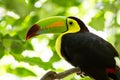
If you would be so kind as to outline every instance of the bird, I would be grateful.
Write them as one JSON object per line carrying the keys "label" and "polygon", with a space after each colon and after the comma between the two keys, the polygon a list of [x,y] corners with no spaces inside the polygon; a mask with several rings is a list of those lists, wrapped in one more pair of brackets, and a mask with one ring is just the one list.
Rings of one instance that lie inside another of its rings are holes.
{"label": "bird", "polygon": [[26,35],[26,40],[27,40],[35,36],[43,34],[54,34],[58,33],[60,34],[57,39],[55,44],[56,50],[60,57],[64,58],[64,59],[75,67],[79,67],[85,74],[96,80],[120,80],[120,62],[119,55],[115,48],[114,48],[112,44],[95,34],[89,31],[89,30],[82,20],[76,17],[72,16],[67,17],[63,16],[54,16],[46,18],[40,20],[31,26]]}

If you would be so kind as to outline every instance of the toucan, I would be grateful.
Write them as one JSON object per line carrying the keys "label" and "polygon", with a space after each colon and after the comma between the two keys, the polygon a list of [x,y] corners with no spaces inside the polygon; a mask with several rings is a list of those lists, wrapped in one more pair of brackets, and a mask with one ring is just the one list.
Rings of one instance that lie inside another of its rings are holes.
{"label": "toucan", "polygon": [[108,42],[102,38],[91,32],[89,30],[85,24],[84,25],[83,21],[76,17],[70,16],[71,17],[59,16],[54,16],[50,17],[43,19],[40,20],[34,24],[32,26],[28,31],[26,36],[26,40],[35,36],[42,34],[56,33],[60,33],[56,41],[55,47],[58,54],[71,64],[76,67],[78,67],[87,75],[96,80],[120,80],[120,62],[118,53],[114,47]]}

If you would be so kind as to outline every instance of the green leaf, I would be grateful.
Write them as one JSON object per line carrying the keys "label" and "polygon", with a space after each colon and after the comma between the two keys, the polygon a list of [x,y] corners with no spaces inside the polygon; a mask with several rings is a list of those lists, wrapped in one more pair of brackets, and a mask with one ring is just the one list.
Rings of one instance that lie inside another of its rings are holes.
{"label": "green leaf", "polygon": [[35,2],[39,1],[37,0],[28,0],[29,3],[33,5],[35,4]]}
{"label": "green leaf", "polygon": [[31,43],[29,42],[24,42],[24,44],[23,44],[25,49],[29,50],[33,50],[33,47]]}
{"label": "green leaf", "polygon": [[7,69],[8,72],[19,76],[21,77],[30,76],[36,76],[36,74],[29,70],[25,68],[21,67],[18,67],[14,69],[10,68]]}
{"label": "green leaf", "polygon": [[116,34],[115,37],[116,38],[115,45],[117,52],[118,50],[119,56],[120,54],[120,33],[118,34]]}
{"label": "green leaf", "polygon": [[80,2],[81,4],[82,0],[62,0],[60,1],[56,0],[52,0],[53,2],[54,3],[55,3],[61,6],[67,7],[80,5]]}
{"label": "green leaf", "polygon": [[32,65],[38,65],[40,67],[45,69],[46,70],[50,69],[54,69],[52,65],[52,63],[48,62],[44,62],[38,57],[28,58],[30,57],[25,57],[23,61],[27,62]]}
{"label": "green leaf", "polygon": [[16,59],[14,60],[21,61],[24,59],[24,58],[25,57],[20,54],[18,54],[11,52],[9,53]]}
{"label": "green leaf", "polygon": [[18,14],[22,17],[25,17],[29,12],[31,7],[27,5],[26,6],[25,0],[16,0],[18,1],[14,0],[5,0],[3,1],[6,8],[11,11],[13,10],[14,12]]}
{"label": "green leaf", "polygon": [[100,13],[97,13],[95,17],[93,17],[91,22],[89,24],[90,26],[97,30],[103,30],[104,28],[104,24],[105,20],[104,17],[104,13],[102,12],[98,12]]}
{"label": "green leaf", "polygon": [[5,47],[4,47],[2,42],[0,40],[0,60],[4,55],[4,53]]}
{"label": "green leaf", "polygon": [[17,40],[19,41],[15,40],[14,40],[11,45],[11,50],[13,53],[20,54],[25,50],[23,46],[24,45],[21,41]]}
{"label": "green leaf", "polygon": [[3,44],[2,39],[3,36],[0,32],[0,59],[4,56],[4,52],[5,48]]}
{"label": "green leaf", "polygon": [[9,50],[9,49],[11,45],[12,39],[9,35],[6,35],[4,36],[2,41],[6,49]]}

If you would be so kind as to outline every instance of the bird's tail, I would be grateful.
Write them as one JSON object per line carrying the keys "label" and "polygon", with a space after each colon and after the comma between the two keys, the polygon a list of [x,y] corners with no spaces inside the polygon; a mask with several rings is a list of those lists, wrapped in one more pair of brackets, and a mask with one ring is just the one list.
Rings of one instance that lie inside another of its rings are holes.
{"label": "bird's tail", "polygon": [[116,71],[117,80],[120,80],[120,59],[117,57],[115,57],[115,59],[117,67],[117,73]]}
{"label": "bird's tail", "polygon": [[120,80],[120,68],[118,67],[117,66],[117,70],[116,74],[117,80]]}

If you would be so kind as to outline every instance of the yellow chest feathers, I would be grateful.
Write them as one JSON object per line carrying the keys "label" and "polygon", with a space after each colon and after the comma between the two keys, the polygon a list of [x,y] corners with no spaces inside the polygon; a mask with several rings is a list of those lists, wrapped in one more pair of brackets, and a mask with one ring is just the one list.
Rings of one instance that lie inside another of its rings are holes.
{"label": "yellow chest feathers", "polygon": [[61,41],[63,34],[62,34],[60,35],[59,36],[56,41],[55,47],[58,54],[62,59],[61,50]]}
{"label": "yellow chest feathers", "polygon": [[[56,50],[60,57],[62,57],[61,54],[61,43],[62,39],[61,41],[63,35],[67,34],[68,33],[75,33],[81,30],[80,26],[79,26],[75,20],[69,19],[67,23],[69,25],[65,26],[68,27],[68,30],[65,32],[59,35],[58,39],[57,37],[55,48],[56,46]],[[71,22],[72,22],[72,23],[71,24]]]}

